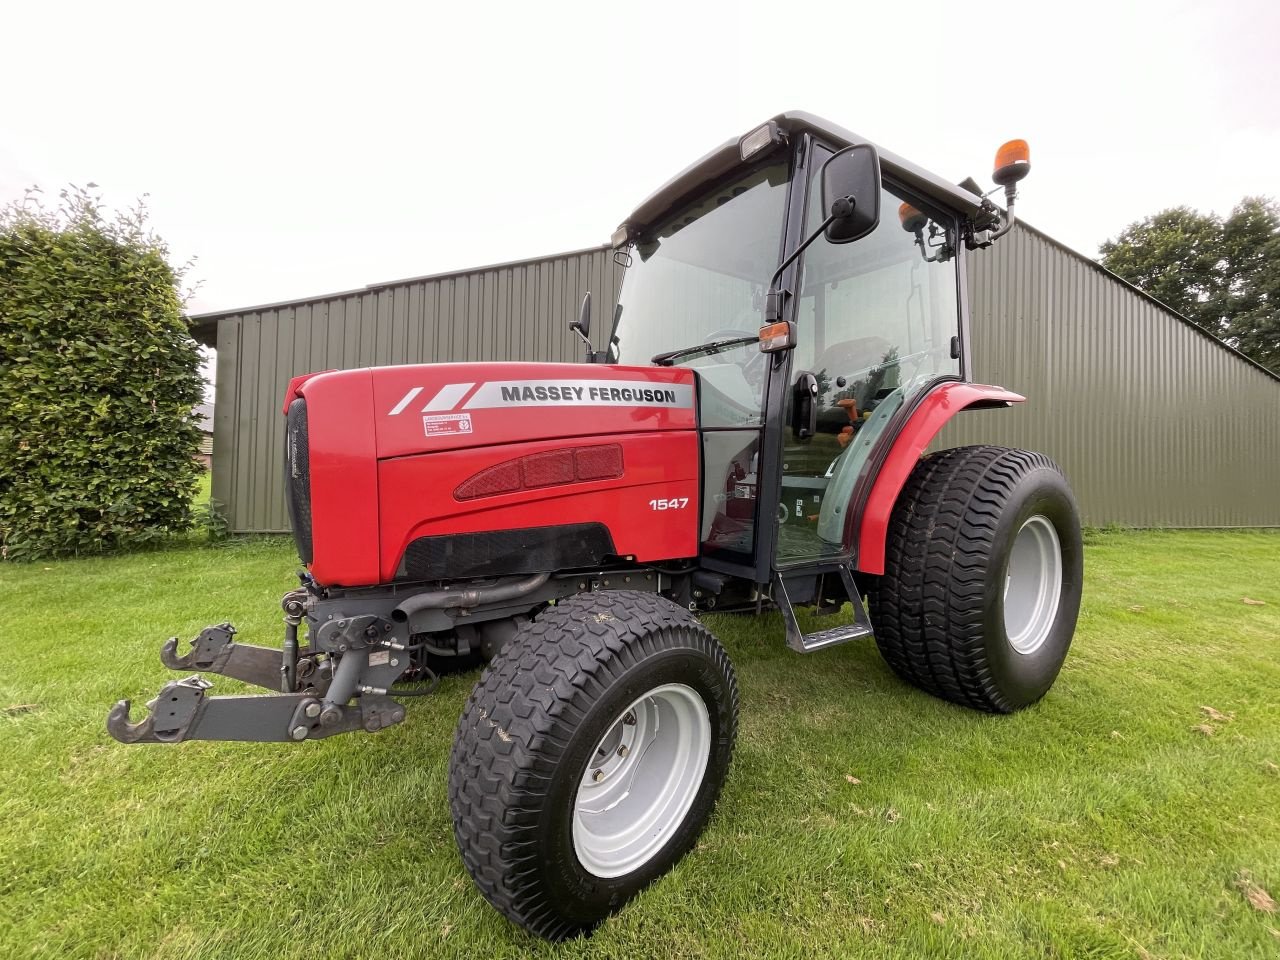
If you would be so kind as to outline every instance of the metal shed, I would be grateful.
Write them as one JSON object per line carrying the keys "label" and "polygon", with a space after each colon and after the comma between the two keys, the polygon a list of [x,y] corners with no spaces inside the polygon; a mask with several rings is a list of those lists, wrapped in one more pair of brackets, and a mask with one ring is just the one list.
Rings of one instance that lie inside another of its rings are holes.
{"label": "metal shed", "polygon": [[[1024,392],[1031,400],[1013,410],[968,413],[946,429],[936,445],[991,442],[1042,450],[1058,460],[1073,482],[1088,524],[1191,527],[1280,526],[1280,380],[1100,266],[1021,223],[1008,237],[967,260],[976,378]],[[320,297],[193,316],[196,339],[217,349],[213,490],[234,532],[286,532],[282,472],[283,419],[279,406],[290,376],[312,370],[454,360],[578,360],[581,348],[566,328],[585,290],[597,295],[597,317],[606,316],[622,276],[606,246],[530,260],[397,281]]]}

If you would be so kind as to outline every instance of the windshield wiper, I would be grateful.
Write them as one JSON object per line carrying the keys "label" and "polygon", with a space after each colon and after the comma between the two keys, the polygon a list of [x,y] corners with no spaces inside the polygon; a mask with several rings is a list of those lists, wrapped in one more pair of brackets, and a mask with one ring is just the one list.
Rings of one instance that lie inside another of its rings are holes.
{"label": "windshield wiper", "polygon": [[740,337],[714,341],[658,354],[652,357],[650,362],[656,365],[671,365],[675,360],[693,356],[716,354],[725,350],[759,341],[758,335]]}

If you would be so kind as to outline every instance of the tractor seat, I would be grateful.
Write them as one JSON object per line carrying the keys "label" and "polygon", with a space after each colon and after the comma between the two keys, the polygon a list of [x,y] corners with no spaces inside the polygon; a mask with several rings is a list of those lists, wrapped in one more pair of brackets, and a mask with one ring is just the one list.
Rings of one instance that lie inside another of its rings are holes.
{"label": "tractor seat", "polygon": [[833,383],[838,376],[843,376],[852,383],[867,371],[886,362],[891,362],[890,354],[894,351],[893,345],[880,337],[864,337],[836,342],[830,345],[817,357],[813,367],[815,373],[826,373]]}
{"label": "tractor seat", "polygon": [[[864,379],[868,372],[883,363],[893,350],[892,345],[878,337],[864,337],[833,343],[820,354],[812,368],[816,374],[826,376],[829,384],[823,408],[818,413],[818,431],[837,434],[857,420],[861,413],[859,408],[868,398],[858,396],[853,404],[840,402],[837,398],[848,389]],[[845,377],[845,386],[836,386],[837,377]]]}

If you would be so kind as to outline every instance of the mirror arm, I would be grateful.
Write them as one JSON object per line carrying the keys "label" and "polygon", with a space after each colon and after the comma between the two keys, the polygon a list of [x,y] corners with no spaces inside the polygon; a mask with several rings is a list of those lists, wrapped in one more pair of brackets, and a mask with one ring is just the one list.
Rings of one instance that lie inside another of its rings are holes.
{"label": "mirror arm", "polygon": [[852,212],[855,201],[853,197],[845,197],[832,203],[832,211],[817,229],[799,245],[797,249],[781,263],[770,280],[766,301],[766,323],[777,322],[780,318],[784,291],[778,289],[776,285],[783,273],[835,220],[849,216]]}
{"label": "mirror arm", "polygon": [[570,330],[582,341],[585,346],[585,362],[590,363],[594,362],[595,354],[593,346],[589,338],[584,335],[578,322],[574,321],[570,323]]}

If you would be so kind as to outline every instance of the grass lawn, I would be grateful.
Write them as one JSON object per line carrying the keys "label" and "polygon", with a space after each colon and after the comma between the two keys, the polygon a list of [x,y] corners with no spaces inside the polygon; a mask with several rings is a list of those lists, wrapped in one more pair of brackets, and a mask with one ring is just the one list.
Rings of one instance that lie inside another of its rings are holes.
{"label": "grass lawn", "polygon": [[801,657],[784,649],[780,618],[707,617],[736,662],[742,693],[742,729],[727,790],[698,850],[588,940],[549,947],[506,923],[473,889],[454,847],[446,800],[446,762],[454,726],[473,676],[447,679],[435,698],[413,704],[407,722],[375,736],[357,734],[303,745],[192,743],[177,747],[117,745],[104,731],[105,711],[121,695],[141,706],[169,677],[156,658],[162,639],[228,618],[249,642],[279,643],[278,597],[294,584],[291,548],[281,541],[183,547],[122,557],[0,568],[0,957],[663,957],[1280,957],[1280,913],[1268,913],[1266,891],[1280,898],[1280,535],[1253,532],[1159,533],[1091,534],[1084,607],[1072,655],[1056,687],[1040,705],[1010,718],[979,715],[930,699],[895,680],[868,642]]}

